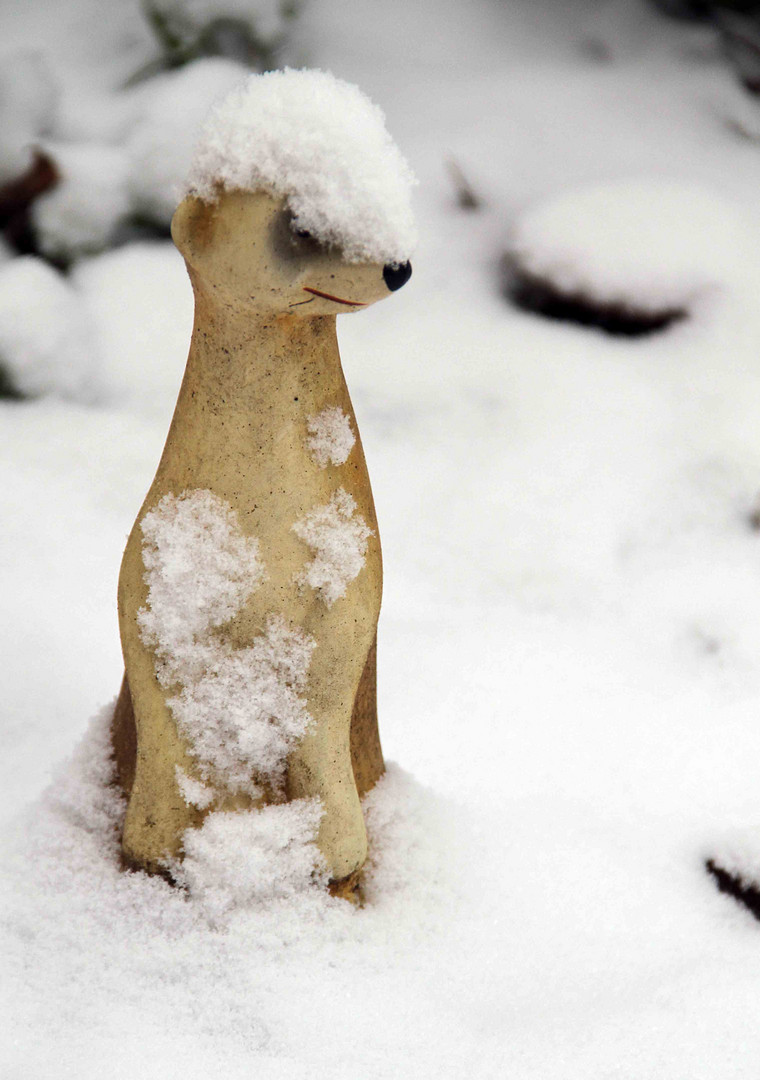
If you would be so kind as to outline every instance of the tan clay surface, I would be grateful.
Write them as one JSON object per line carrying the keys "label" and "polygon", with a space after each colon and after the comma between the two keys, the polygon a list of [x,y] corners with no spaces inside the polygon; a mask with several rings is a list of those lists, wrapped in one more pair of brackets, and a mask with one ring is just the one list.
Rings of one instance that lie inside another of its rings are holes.
{"label": "tan clay surface", "polygon": [[[140,638],[135,616],[147,601],[140,521],[167,494],[207,488],[233,506],[244,534],[257,537],[268,576],[236,618],[222,628],[234,648],[248,645],[262,632],[268,614],[278,614],[316,639],[305,696],[314,724],[287,762],[286,799],[319,795],[325,808],[318,840],[335,882],[353,881],[366,857],[367,843],[359,796],[374,785],[384,767],[377,731],[375,688],[376,629],[382,590],[381,552],[369,479],[337,347],[335,316],[388,296],[381,265],[346,265],[337,251],[322,248],[309,238],[296,236],[285,205],[263,193],[232,192],[211,206],[189,197],[177,208],[172,227],[173,239],[186,260],[195,295],[195,322],[185,376],[160,465],[126,546],[119,582],[119,615],[126,674],[114,721],[114,742],[121,783],[129,795],[123,838],[125,861],[157,873],[168,858],[181,857],[183,831],[202,822],[202,812],[186,803],[176,784],[175,765],[197,779],[191,748],[182,741],[155,674],[155,656]],[[365,564],[342,598],[329,607],[316,592],[295,582],[312,552],[291,527],[314,507],[327,504],[340,486],[350,493],[371,530]],[[306,445],[308,418],[335,404],[347,415],[358,440],[344,465],[319,468]],[[212,810],[254,806],[249,797],[220,794]]]}

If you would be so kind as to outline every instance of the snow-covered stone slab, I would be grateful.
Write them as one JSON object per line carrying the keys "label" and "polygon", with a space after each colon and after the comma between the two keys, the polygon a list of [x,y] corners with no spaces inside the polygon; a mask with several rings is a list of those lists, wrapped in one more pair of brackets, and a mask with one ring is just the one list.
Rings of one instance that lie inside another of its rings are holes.
{"label": "snow-covered stone slab", "polygon": [[530,210],[516,223],[505,260],[505,289],[520,307],[556,318],[597,326],[612,333],[635,335],[661,329],[686,316],[701,299],[717,289],[730,274],[743,241],[741,216],[732,205],[716,194],[693,185],[672,181],[630,180],[567,191]]}

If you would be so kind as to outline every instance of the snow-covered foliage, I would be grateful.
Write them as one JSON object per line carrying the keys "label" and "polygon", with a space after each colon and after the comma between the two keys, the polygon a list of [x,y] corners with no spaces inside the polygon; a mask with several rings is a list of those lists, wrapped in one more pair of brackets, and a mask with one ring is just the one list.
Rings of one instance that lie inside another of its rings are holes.
{"label": "snow-covered foliage", "polygon": [[40,50],[23,48],[6,52],[0,58],[0,182],[5,182],[21,174],[30,162],[31,151],[35,143],[50,132],[55,122],[58,87],[48,57]]}
{"label": "snow-covered foliage", "polygon": [[740,214],[719,195],[699,187],[674,181],[641,180],[616,182],[565,192],[527,212],[516,224],[510,247],[520,269],[551,284],[560,294],[581,295],[607,303],[616,303],[642,311],[689,308],[695,301],[723,281],[746,243]]}
{"label": "snow-covered foliage", "polygon": [[345,595],[348,585],[355,580],[364,565],[368,539],[373,533],[357,509],[355,499],[342,488],[338,488],[328,504],[314,509],[293,525],[293,532],[314,551],[314,557],[298,577],[299,584],[315,589],[328,608]]}
{"label": "snow-covered foliage", "polygon": [[141,214],[161,224],[168,224],[181,195],[181,188],[190,166],[198,130],[210,107],[216,100],[223,97],[246,76],[246,69],[240,64],[221,58],[197,60],[176,71],[158,76],[136,93],[140,101],[138,116],[126,142],[125,152],[130,163],[129,188],[134,208]]}
{"label": "snow-covered foliage", "polygon": [[308,418],[307,423],[308,436],[307,445],[314,461],[323,469],[331,464],[337,466],[345,464],[356,440],[349,418],[339,406],[328,406],[319,413]]}
{"label": "snow-covered foliage", "polygon": [[80,297],[63,276],[39,259],[29,256],[0,263],[0,366],[13,387],[23,396],[33,397],[51,395],[89,402],[95,396],[94,385],[97,379],[98,356],[92,345],[85,311]]}
{"label": "snow-covered foliage", "polygon": [[262,905],[289,899],[315,885],[323,888],[327,883],[327,869],[315,841],[322,812],[320,800],[313,799],[273,805],[246,812],[212,812],[205,817],[201,827],[187,830],[184,839],[184,859],[174,872],[178,882],[188,888],[194,899],[214,922],[219,923],[233,911],[255,910]]}
{"label": "snow-covered foliage", "polygon": [[219,188],[250,190],[262,189],[286,198],[299,226],[323,242],[341,247],[348,261],[406,262],[417,241],[410,200],[413,174],[388,134],[382,112],[358,88],[321,71],[288,70],[252,76],[212,109],[206,120],[187,179],[187,190],[210,202],[218,198]]}
{"label": "snow-covered foliage", "polygon": [[60,179],[52,189],[36,199],[32,205],[32,220],[41,250],[46,255],[69,260],[87,253],[97,252],[107,247],[118,224],[127,214],[130,207],[126,185],[129,160],[121,149],[96,143],[78,144],[45,144],[45,151],[55,163]]}
{"label": "snow-covered foliage", "polygon": [[262,50],[274,50],[283,38],[289,21],[299,6],[298,0],[286,4],[281,0],[151,0],[151,7],[167,20],[170,31],[179,39],[180,48],[192,49],[199,34],[221,21],[226,24],[235,23],[247,27],[255,44]]}
{"label": "snow-covered foliage", "polygon": [[143,641],[155,650],[157,676],[164,689],[176,691],[167,701],[181,733],[186,738],[204,781],[233,792],[261,793],[253,775],[277,785],[282,781],[286,754],[305,732],[311,719],[302,696],[315,641],[298,628],[290,628],[282,617],[270,615],[263,633],[248,648],[232,649],[213,632],[236,615],[265,576],[257,539],[243,536],[231,507],[208,490],[193,490],[177,496],[167,495],[142,518],[143,556],[149,603],[137,616]]}

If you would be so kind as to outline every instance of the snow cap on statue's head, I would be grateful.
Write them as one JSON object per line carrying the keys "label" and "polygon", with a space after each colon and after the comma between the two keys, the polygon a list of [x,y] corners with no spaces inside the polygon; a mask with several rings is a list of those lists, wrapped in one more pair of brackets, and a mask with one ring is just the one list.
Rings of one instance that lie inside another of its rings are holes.
{"label": "snow cap on statue's head", "polygon": [[203,125],[184,191],[212,203],[223,190],[262,190],[285,197],[299,227],[324,244],[339,247],[348,262],[369,261],[396,264],[408,262],[417,240],[410,195],[416,179],[388,133],[382,111],[356,87],[320,70],[285,70],[250,76],[213,107]]}

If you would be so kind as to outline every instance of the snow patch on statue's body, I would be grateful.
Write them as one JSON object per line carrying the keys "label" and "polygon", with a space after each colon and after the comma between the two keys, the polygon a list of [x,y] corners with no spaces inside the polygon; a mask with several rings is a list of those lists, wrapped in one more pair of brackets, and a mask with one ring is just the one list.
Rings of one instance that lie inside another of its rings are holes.
{"label": "snow patch on statue's body", "polygon": [[[173,216],[173,238],[186,260],[195,294],[195,325],[185,377],[159,468],[127,545],[120,578],[119,605],[126,674],[113,725],[118,774],[129,799],[122,843],[126,861],[206,890],[225,859],[219,847],[262,844],[272,855],[245,862],[269,876],[280,858],[351,895],[368,850],[360,799],[384,769],[377,730],[375,691],[375,640],[381,593],[382,566],[372,494],[337,348],[335,315],[380,300],[409,278],[409,251],[408,176],[378,186],[355,155],[373,138],[387,179],[400,160],[374,109],[358,92],[321,73],[289,72],[252,80],[218,109],[197,152],[207,171],[193,170],[189,194]],[[320,87],[321,100],[348,102],[369,132],[346,130],[304,105],[300,127],[291,124],[305,83]],[[362,221],[340,215],[330,186],[349,174]],[[232,168],[254,133],[265,130],[247,178]],[[277,184],[266,181],[265,160],[279,138],[290,140],[277,151]],[[308,161],[317,166],[331,146],[336,168],[309,180]],[[289,820],[307,848],[280,842]],[[290,809],[270,825],[268,815],[285,801]],[[316,842],[321,861],[318,873],[308,845]]]}
{"label": "snow patch on statue's body", "polygon": [[331,464],[337,466],[345,464],[356,441],[349,419],[338,406],[328,406],[314,417],[309,417],[307,424],[309,434],[307,444],[313,460],[323,469]]}
{"label": "snow patch on statue's body", "polygon": [[297,577],[298,584],[314,589],[329,608],[345,595],[348,586],[359,574],[364,564],[368,539],[372,531],[357,511],[355,500],[341,487],[327,505],[316,508],[293,526],[293,531],[314,551],[314,557]]}

